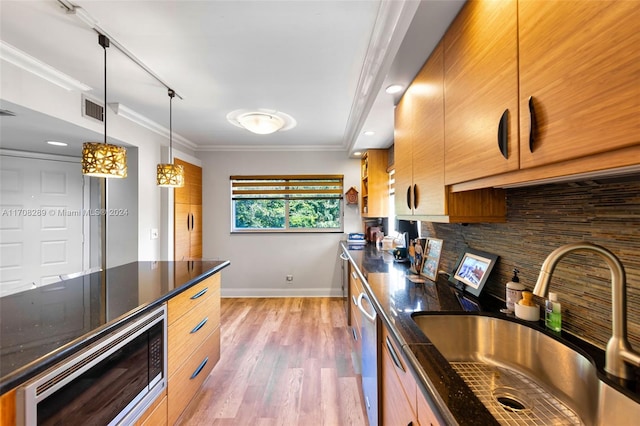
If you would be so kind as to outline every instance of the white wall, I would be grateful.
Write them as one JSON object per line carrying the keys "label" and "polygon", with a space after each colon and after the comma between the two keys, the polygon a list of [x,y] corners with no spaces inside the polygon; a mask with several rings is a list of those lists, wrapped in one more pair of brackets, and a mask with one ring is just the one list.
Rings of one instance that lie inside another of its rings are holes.
{"label": "white wall", "polygon": [[[359,160],[349,159],[344,152],[270,152],[243,151],[239,152],[200,152],[203,168],[203,257],[211,259],[229,259],[232,265],[223,271],[222,288],[222,297],[337,296],[341,294],[339,265],[337,261],[338,243],[344,234],[308,233],[231,234],[230,183],[228,178],[232,175],[255,174],[343,174],[345,191],[353,185],[360,191],[359,178]],[[361,223],[357,205],[345,206],[345,232],[361,232]],[[285,277],[289,274],[294,276],[293,282],[287,282]]]}
{"label": "white wall", "polygon": [[[168,236],[161,234],[159,239],[151,239],[151,229],[161,229],[161,193],[170,189],[157,187],[156,182],[156,166],[161,160],[161,147],[168,145],[168,139],[116,115],[110,108],[106,108],[108,119],[107,131],[109,138],[114,138],[138,148],[138,200],[134,210],[137,210],[137,228],[132,230],[129,226],[117,239],[122,242],[130,241],[132,246],[137,245],[137,249],[127,253],[125,257],[119,253],[113,255],[118,264],[138,260],[161,260],[161,241]],[[8,63],[2,61],[2,75],[0,93],[2,99],[74,124],[102,133],[104,125],[81,116],[81,93],[77,91],[67,91]],[[117,228],[112,227],[109,232],[118,232]],[[159,92],[167,89],[158,87]],[[117,246],[112,250],[118,250]]]}

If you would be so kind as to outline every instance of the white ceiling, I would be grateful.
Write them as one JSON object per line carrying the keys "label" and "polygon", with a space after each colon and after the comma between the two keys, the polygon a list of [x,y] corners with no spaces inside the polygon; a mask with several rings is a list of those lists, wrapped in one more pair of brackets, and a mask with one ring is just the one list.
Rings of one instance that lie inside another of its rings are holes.
{"label": "white ceiling", "polygon": [[[85,94],[103,100],[103,49],[99,46],[97,32],[78,15],[86,14],[95,21],[94,25],[131,53],[182,98],[173,100],[173,132],[193,150],[265,149],[322,150],[345,150],[345,155],[368,148],[387,148],[393,141],[393,108],[399,97],[387,95],[382,89],[392,83],[409,84],[463,3],[459,0],[401,1],[358,0],[232,1],[105,1],[75,0],[67,5],[81,7],[82,13],[68,14],[58,0],[13,1],[0,0],[0,37],[2,41],[91,87]],[[169,126],[169,100],[166,87],[143,70],[113,45],[107,51],[108,103],[120,103],[164,127]],[[65,124],[2,100],[0,107],[18,113],[17,117],[2,117],[2,147],[15,149],[43,139],[77,138],[78,143],[88,136],[82,128]],[[256,135],[230,124],[225,118],[229,111],[264,108],[282,111],[296,118],[297,126],[293,129],[268,135]],[[375,136],[363,136],[365,130],[375,130]]]}

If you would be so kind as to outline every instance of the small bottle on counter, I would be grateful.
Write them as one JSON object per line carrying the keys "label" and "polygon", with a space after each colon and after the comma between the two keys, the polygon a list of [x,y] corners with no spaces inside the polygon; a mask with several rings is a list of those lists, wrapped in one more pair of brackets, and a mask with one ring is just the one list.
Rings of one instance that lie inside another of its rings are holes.
{"label": "small bottle on counter", "polygon": [[557,332],[561,332],[561,305],[557,298],[557,294],[549,291],[548,295],[548,299],[545,303],[545,324],[547,328],[553,331]]}
{"label": "small bottle on counter", "polygon": [[520,284],[518,274],[519,273],[518,269],[513,269],[514,274],[510,281],[506,285],[506,308],[505,312],[510,313],[514,311],[514,306],[522,297],[522,293],[525,289],[525,285]]}

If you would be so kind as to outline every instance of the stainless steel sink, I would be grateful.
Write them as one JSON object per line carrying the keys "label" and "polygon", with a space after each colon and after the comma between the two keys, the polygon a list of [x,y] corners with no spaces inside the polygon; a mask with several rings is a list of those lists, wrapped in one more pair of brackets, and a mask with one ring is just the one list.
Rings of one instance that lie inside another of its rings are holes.
{"label": "stainless steel sink", "polygon": [[636,424],[640,418],[640,404],[598,379],[596,367],[580,353],[541,332],[522,324],[499,318],[479,315],[415,314],[413,320],[501,424],[542,424],[627,425]]}

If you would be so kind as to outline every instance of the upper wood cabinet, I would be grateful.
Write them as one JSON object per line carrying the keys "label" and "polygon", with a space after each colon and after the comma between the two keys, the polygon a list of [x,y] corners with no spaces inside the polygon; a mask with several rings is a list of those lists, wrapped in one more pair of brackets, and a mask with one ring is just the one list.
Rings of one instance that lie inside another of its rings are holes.
{"label": "upper wood cabinet", "polygon": [[487,222],[504,221],[506,212],[504,192],[500,190],[485,189],[458,193],[452,193],[445,183],[445,138],[443,52],[442,44],[439,44],[407,90],[396,108],[395,117],[395,205],[396,215],[401,219],[417,219],[438,222]]}
{"label": "upper wood cabinet", "polygon": [[451,184],[515,170],[519,168],[518,137],[518,54],[517,2],[513,0],[468,1],[444,35],[444,49],[445,161],[445,184]]}
{"label": "upper wood cabinet", "polygon": [[396,108],[395,119],[395,165],[396,215],[436,215],[445,213],[444,159],[443,74],[443,63],[442,46],[438,45],[410,86]]}
{"label": "upper wood cabinet", "polygon": [[[640,1],[519,1],[518,6],[519,72],[520,80],[520,168],[528,168],[613,150],[640,143]],[[534,114],[530,113],[530,97]],[[532,133],[532,116],[535,123]]]}
{"label": "upper wood cabinet", "polygon": [[175,188],[174,193],[174,259],[178,260],[202,258],[202,168],[179,159],[174,159],[175,164],[182,165],[185,170],[185,185],[180,188]]}
{"label": "upper wood cabinet", "polygon": [[457,191],[483,187],[522,183],[638,165],[637,155],[640,145],[640,33],[640,1],[586,1],[480,0],[467,2],[445,35],[445,182]]}
{"label": "upper wood cabinet", "polygon": [[366,151],[361,159],[361,189],[362,193],[361,214],[364,217],[368,217],[375,218],[388,216],[389,210],[389,180],[387,171],[388,163],[388,151],[381,149],[373,149]]}

